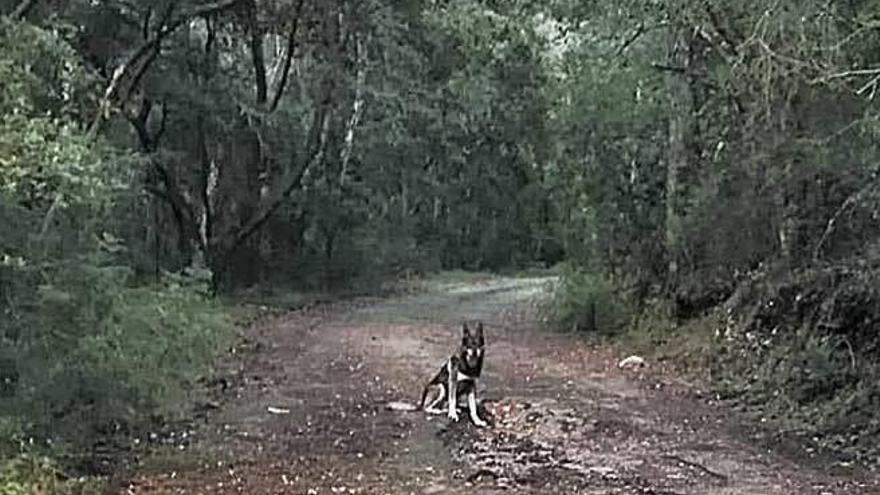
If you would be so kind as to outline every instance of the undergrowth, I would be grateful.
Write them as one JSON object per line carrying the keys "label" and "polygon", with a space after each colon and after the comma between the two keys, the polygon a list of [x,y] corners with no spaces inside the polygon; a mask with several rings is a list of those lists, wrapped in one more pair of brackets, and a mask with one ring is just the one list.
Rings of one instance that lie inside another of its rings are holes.
{"label": "undergrowth", "polygon": [[877,440],[880,435],[880,419],[875,415],[880,406],[880,349],[876,344],[876,326],[880,321],[880,272],[872,264],[846,262],[833,266],[806,269],[779,277],[763,276],[758,278],[731,308],[733,316],[712,370],[713,382],[721,395],[736,402],[749,415],[760,421],[774,437],[800,438],[808,451],[830,451],[843,460],[875,464],[880,458]]}
{"label": "undergrowth", "polygon": [[609,276],[565,265],[559,271],[558,282],[554,288],[551,296],[541,308],[542,319],[558,330],[608,335],[619,333],[626,328],[632,317],[632,305],[628,297]]}
{"label": "undergrowth", "polygon": [[32,454],[21,454],[0,462],[0,495],[97,495],[106,491],[106,479],[95,477],[67,477],[57,463],[47,456]]}
{"label": "undergrowth", "polygon": [[880,460],[880,417],[880,347],[876,343],[876,326],[880,321],[880,268],[864,263],[843,263],[833,266],[805,269],[793,273],[756,275],[754,281],[744,284],[727,302],[686,319],[676,318],[670,302],[655,300],[643,302],[638,313],[628,311],[635,306],[626,299],[607,276],[566,268],[544,310],[545,319],[556,329],[586,331],[585,335],[600,337],[621,350],[621,354],[638,354],[652,363],[661,363],[708,386],[715,395],[734,404],[764,437],[797,447],[810,454],[822,451],[841,460],[873,464]]}
{"label": "undergrowth", "polygon": [[683,321],[670,317],[671,311],[666,304],[656,300],[647,303],[642,310],[631,322],[627,329],[614,339],[614,343],[623,353],[640,355],[652,362],[663,362],[678,371],[704,380],[712,359],[717,349],[717,342],[714,336],[714,330],[720,317],[718,312],[712,311],[698,317]]}
{"label": "undergrowth", "polygon": [[[166,421],[185,416],[195,399],[197,379],[210,373],[213,360],[231,341],[233,328],[227,311],[208,296],[204,281],[169,274],[159,283],[141,286],[129,270],[86,263],[73,263],[38,271],[25,267],[0,269],[0,280],[9,287],[6,313],[12,316],[0,322],[0,382],[5,384],[0,394],[0,429],[5,430],[0,445],[0,459],[6,463],[0,494],[14,493],[30,475],[57,469],[51,461],[35,463],[34,459],[50,457],[71,473],[97,474],[114,469],[114,463],[126,455],[130,440]],[[34,477],[32,493],[68,493],[56,485],[48,485]]]}

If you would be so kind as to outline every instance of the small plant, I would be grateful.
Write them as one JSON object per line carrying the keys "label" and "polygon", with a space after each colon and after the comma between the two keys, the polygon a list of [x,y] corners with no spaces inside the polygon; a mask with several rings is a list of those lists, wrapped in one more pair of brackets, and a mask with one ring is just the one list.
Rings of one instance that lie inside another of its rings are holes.
{"label": "small plant", "polygon": [[718,356],[713,360],[712,375],[714,388],[724,398],[734,399],[751,415],[772,430],[802,438],[815,449],[827,449],[849,460],[876,460],[879,451],[874,440],[880,429],[875,411],[880,403],[878,381],[877,348],[873,341],[880,308],[879,272],[857,260],[856,262],[801,270],[786,274],[759,278],[740,300],[735,313],[739,317],[718,347]]}
{"label": "small plant", "polygon": [[231,338],[231,324],[224,310],[204,295],[205,287],[193,286],[183,277],[168,276],[161,283],[149,286],[136,286],[129,270],[85,264],[72,264],[45,273],[44,283],[31,287],[23,284],[17,294],[22,301],[16,323],[2,325],[15,380],[0,409],[0,418],[29,418],[28,434],[77,450],[103,435],[137,431],[155,417],[172,417],[180,413],[194,382],[210,370],[211,361]]}
{"label": "small plant", "polygon": [[550,299],[543,309],[544,319],[558,329],[602,333],[608,334],[618,332],[628,323],[630,314],[625,296],[618,289],[610,277],[592,272],[565,266]]}
{"label": "small plant", "polygon": [[48,457],[27,453],[23,453],[0,462],[0,495],[96,495],[105,491],[105,480],[98,478],[67,478],[54,461]]}

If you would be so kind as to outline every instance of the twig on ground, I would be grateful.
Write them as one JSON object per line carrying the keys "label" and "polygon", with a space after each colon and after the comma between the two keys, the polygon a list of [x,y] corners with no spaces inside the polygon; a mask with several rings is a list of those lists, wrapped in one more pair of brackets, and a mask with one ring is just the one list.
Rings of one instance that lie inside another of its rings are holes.
{"label": "twig on ground", "polygon": [[701,464],[687,460],[677,455],[671,454],[666,454],[661,456],[663,459],[671,460],[696,469],[708,475],[725,483],[729,480],[728,476],[714,471]]}

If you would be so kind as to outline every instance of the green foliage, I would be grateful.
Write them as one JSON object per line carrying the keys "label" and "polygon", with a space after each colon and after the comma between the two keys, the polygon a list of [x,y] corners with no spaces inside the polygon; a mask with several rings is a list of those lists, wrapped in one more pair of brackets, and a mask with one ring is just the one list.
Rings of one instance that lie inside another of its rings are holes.
{"label": "green foliage", "polygon": [[[650,300],[630,337],[643,336],[645,347],[694,343],[694,356],[705,356],[713,307],[732,295],[741,274],[770,265],[794,269],[863,256],[877,249],[880,188],[877,178],[879,113],[872,102],[880,85],[876,2],[661,1],[577,2],[388,1],[256,3],[254,16],[215,12],[185,19],[197,2],[183,1],[163,20],[163,2],[77,1],[58,6],[35,5],[28,22],[0,19],[0,338],[0,395],[9,394],[35,419],[59,413],[71,436],[88,436],[74,427],[93,408],[99,423],[139,423],[141,411],[161,411],[178,400],[225,334],[215,308],[177,280],[154,284],[164,271],[207,268],[215,288],[267,291],[258,284],[278,285],[279,292],[379,288],[389,275],[440,270],[509,270],[568,261],[547,316],[562,328],[616,333],[631,322],[637,304]],[[777,342],[820,374],[819,389],[790,387],[795,396],[818,394],[825,404],[838,404],[824,389],[859,390],[851,402],[870,403],[870,386],[853,386],[839,344],[813,325]],[[164,35],[158,52],[139,50],[146,37]],[[83,131],[96,121],[104,125],[94,137]],[[793,410],[811,405],[787,396]],[[788,385],[767,380],[767,390]],[[759,372],[778,379],[775,368]]]}
{"label": "green foliage", "polygon": [[3,17],[0,21],[0,77],[4,84],[0,91],[0,114],[25,114],[29,116],[44,116],[49,113],[61,118],[75,118],[81,116],[88,99],[93,96],[94,80],[85,68],[80,56],[69,41],[68,33],[73,29],[57,21],[41,28],[26,22],[19,22]]}
{"label": "green foliage", "polygon": [[798,270],[791,273],[763,274],[742,289],[739,301],[732,314],[739,315],[723,332],[712,372],[713,383],[719,393],[745,406],[747,412],[773,429],[800,437],[820,448],[831,450],[854,460],[868,460],[878,456],[875,437],[880,431],[874,412],[880,398],[880,368],[877,364],[874,325],[880,316],[880,298],[875,258],[870,264],[861,259],[829,266]]}
{"label": "green foliage", "polygon": [[108,163],[100,153],[74,125],[49,118],[28,118],[23,115],[7,114],[0,119],[0,182],[3,186],[0,192],[11,198],[16,198],[29,207],[48,207],[57,201],[61,207],[86,204],[93,205],[106,198],[112,187],[105,169]]}
{"label": "green foliage", "polygon": [[103,493],[104,485],[102,480],[94,478],[63,479],[63,474],[57,464],[47,457],[31,454],[21,454],[0,462],[0,495],[89,495]]}
{"label": "green foliage", "polygon": [[118,187],[106,167],[110,163],[104,153],[87,138],[79,125],[71,118],[78,112],[77,99],[87,83],[82,75],[86,73],[73,49],[51,32],[23,23],[15,23],[3,17],[0,21],[0,79],[5,83],[0,90],[0,194],[30,208],[47,208],[54,203],[61,208],[71,205],[95,205],[105,199],[113,187]]}
{"label": "green foliage", "polygon": [[[171,416],[178,412],[195,380],[209,370],[212,359],[228,340],[230,325],[224,312],[184,279],[171,277],[156,287],[135,286],[127,269],[86,264],[69,264],[53,269],[41,269],[41,284],[19,287],[11,297],[14,302],[10,306],[15,318],[0,327],[5,338],[5,357],[13,368],[8,376],[15,384],[3,406],[4,413],[29,418],[31,432],[80,445],[99,434],[123,428],[127,431],[140,426],[156,415]],[[13,279],[30,278],[28,273],[7,272],[3,278]]]}
{"label": "green foliage", "polygon": [[0,463],[0,495],[52,495],[61,493],[56,468],[50,459],[27,455],[22,455]]}
{"label": "green foliage", "polygon": [[569,266],[564,269],[559,277],[559,282],[553,291],[553,295],[542,310],[543,316],[550,324],[560,329],[605,334],[613,334],[619,332],[629,323],[632,316],[629,302],[623,293],[609,276],[585,271]]}
{"label": "green foliage", "polygon": [[133,433],[162,417],[171,417],[183,412],[196,379],[210,371],[210,363],[229,338],[231,325],[225,311],[207,296],[206,280],[174,275],[156,276],[148,286],[126,263],[139,255],[130,251],[138,245],[118,236],[132,231],[119,223],[119,212],[130,211],[141,196],[130,187],[141,188],[142,175],[119,166],[144,166],[142,161],[83,130],[88,123],[90,103],[97,97],[81,56],[67,40],[68,29],[56,19],[41,27],[0,17],[0,143],[0,347],[0,459],[4,459],[0,489],[2,493],[73,493],[82,488],[58,481],[56,465],[27,453],[32,451],[56,454],[63,450],[77,459],[83,449],[109,435]]}
{"label": "green foliage", "polygon": [[[586,6],[560,0],[541,12],[557,54],[548,65],[552,78],[551,124],[556,136],[554,151],[545,166],[558,212],[558,229],[570,261],[583,273],[609,273],[632,290],[634,300],[650,302],[622,341],[628,348],[645,349],[679,360],[714,363],[713,376],[722,389],[784,433],[796,433],[831,448],[860,445],[848,452],[876,452],[869,440],[879,430],[865,412],[876,407],[876,335],[865,327],[875,320],[875,257],[879,190],[875,165],[880,155],[875,138],[878,44],[875,3],[755,2],[599,2]],[[781,291],[759,290],[762,299],[738,303],[750,272],[781,278],[826,266],[835,266],[805,285],[786,283]],[[556,306],[570,308],[558,313],[590,318],[590,280],[563,282]],[[722,346],[709,341],[719,326],[720,304],[731,297],[723,316],[733,316]],[[807,303],[790,303],[795,294]]]}
{"label": "green foliage", "polygon": [[653,300],[645,303],[637,316],[628,327],[615,341],[623,353],[641,355],[650,362],[662,363],[682,373],[703,379],[707,377],[709,367],[717,355],[718,347],[713,330],[719,327],[720,311],[712,311],[702,316],[680,321],[672,316],[672,305],[662,300]]}

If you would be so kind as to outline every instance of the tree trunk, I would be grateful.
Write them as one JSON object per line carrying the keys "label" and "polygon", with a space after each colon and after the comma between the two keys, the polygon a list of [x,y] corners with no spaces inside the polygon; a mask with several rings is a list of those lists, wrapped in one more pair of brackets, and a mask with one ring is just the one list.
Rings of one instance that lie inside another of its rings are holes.
{"label": "tree trunk", "polygon": [[352,109],[346,127],[343,144],[340,154],[341,171],[340,174],[340,186],[344,186],[348,175],[349,165],[354,146],[354,142],[355,130],[359,123],[364,110],[367,62],[368,58],[366,42],[362,39],[362,35],[354,34],[355,38],[355,62],[357,67],[357,71],[355,83],[355,92],[352,104]]}
{"label": "tree trunk", "polygon": [[682,228],[685,203],[685,177],[690,164],[691,156],[688,143],[693,124],[693,96],[685,74],[689,71],[689,51],[690,33],[685,26],[672,26],[669,33],[667,62],[670,67],[681,69],[680,71],[672,71],[667,77],[667,85],[670,101],[670,112],[668,122],[668,138],[666,164],[665,245],[667,256],[667,286],[674,287],[679,275],[683,236]]}

